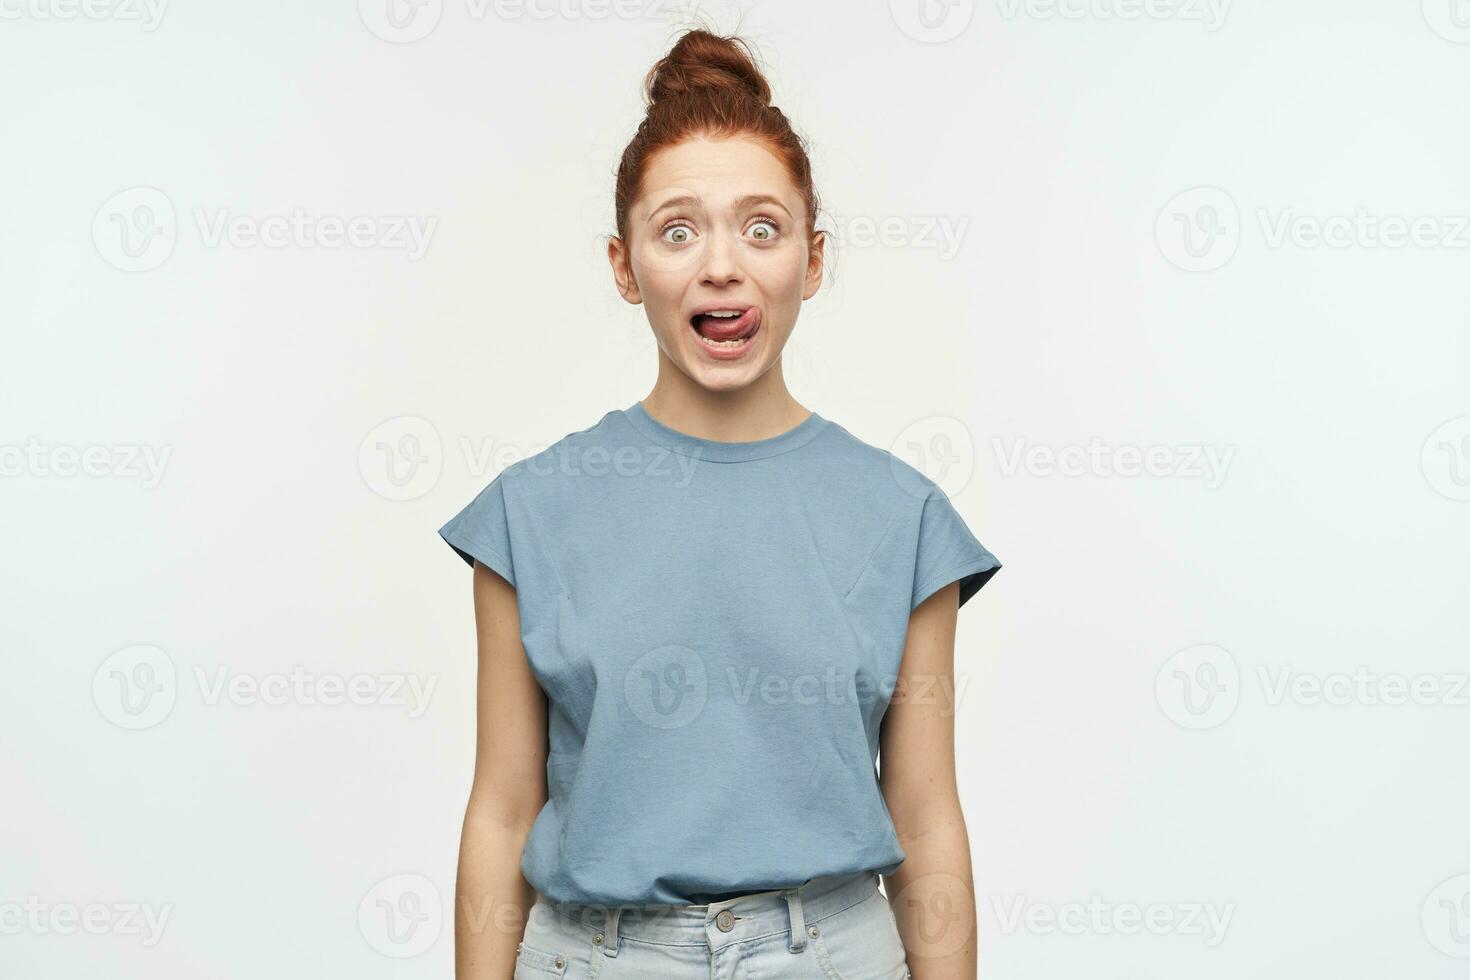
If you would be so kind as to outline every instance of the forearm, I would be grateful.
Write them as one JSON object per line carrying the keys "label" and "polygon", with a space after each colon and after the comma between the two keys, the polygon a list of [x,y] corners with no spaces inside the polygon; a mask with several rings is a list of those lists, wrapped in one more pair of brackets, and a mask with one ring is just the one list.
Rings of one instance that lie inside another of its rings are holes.
{"label": "forearm", "polygon": [[512,976],[517,949],[536,893],[522,875],[518,863],[531,824],[518,824],[481,810],[472,803],[466,814],[461,834],[455,892],[455,980],[504,980]]}
{"label": "forearm", "polygon": [[928,811],[923,826],[899,829],[899,837],[906,856],[898,871],[885,877],[885,889],[895,912],[913,980],[975,980],[977,974],[978,939],[976,906],[967,831],[958,800]]}

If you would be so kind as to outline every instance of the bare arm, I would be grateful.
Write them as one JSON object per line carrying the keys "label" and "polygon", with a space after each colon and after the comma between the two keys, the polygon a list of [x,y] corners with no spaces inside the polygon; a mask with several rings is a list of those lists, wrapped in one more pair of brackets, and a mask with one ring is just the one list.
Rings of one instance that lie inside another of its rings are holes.
{"label": "bare arm", "polygon": [[923,602],[912,612],[894,697],[885,716],[880,737],[880,785],[906,857],[896,873],[885,876],[885,891],[892,902],[914,980],[974,980],[977,976],[977,922],[969,843],[956,782],[954,742],[955,690],[953,664],[958,602],[958,583],[950,583]]}
{"label": "bare arm", "polygon": [[520,873],[520,855],[532,823],[546,800],[545,764],[547,749],[545,697],[529,667],[521,641],[515,589],[501,577],[476,560],[472,574],[478,655],[476,752],[473,782],[462,829],[455,894],[455,980],[502,980],[512,975],[517,946],[536,894]]}

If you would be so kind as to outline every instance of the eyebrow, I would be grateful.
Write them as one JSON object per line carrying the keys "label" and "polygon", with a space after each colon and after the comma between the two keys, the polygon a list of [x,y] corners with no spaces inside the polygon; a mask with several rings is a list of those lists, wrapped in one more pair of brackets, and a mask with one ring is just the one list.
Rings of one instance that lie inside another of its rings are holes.
{"label": "eyebrow", "polygon": [[[756,205],[763,204],[773,205],[786,212],[788,216],[792,216],[789,210],[779,199],[767,194],[749,194],[741,197],[734,202],[735,210],[743,210]],[[652,221],[654,217],[663,211],[673,207],[685,206],[690,207],[702,207],[702,203],[699,198],[688,194],[677,196],[666,200],[649,213],[647,220]]]}

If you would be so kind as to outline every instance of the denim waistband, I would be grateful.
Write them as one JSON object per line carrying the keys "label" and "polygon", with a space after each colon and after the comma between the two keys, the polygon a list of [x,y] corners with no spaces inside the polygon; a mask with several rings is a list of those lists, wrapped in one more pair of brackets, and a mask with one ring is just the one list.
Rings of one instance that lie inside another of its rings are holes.
{"label": "denim waistband", "polygon": [[801,953],[813,924],[864,901],[878,890],[878,873],[868,870],[849,874],[812,878],[797,886],[744,895],[703,905],[670,905],[615,907],[552,902],[537,893],[537,904],[556,917],[563,927],[583,934],[589,944],[602,949],[605,955],[616,956],[621,938],[661,944],[703,946],[714,952],[728,945],[781,934],[787,935],[787,948]]}

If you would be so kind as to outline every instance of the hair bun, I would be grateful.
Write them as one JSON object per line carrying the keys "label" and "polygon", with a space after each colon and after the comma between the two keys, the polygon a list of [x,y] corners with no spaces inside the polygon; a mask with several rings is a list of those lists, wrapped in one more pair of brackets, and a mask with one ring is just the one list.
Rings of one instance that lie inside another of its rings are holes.
{"label": "hair bun", "polygon": [[682,35],[668,54],[656,63],[645,79],[646,96],[650,105],[707,91],[712,95],[743,93],[765,105],[770,105],[772,95],[770,87],[745,42],[737,37],[722,37],[701,29],[692,29]]}
{"label": "hair bun", "polygon": [[631,249],[629,220],[634,203],[641,198],[650,161],[660,152],[690,140],[744,139],[759,144],[779,161],[804,206],[806,238],[814,239],[816,218],[820,211],[807,146],[780,108],[771,104],[772,90],[758,64],[751,45],[737,36],[721,36],[697,26],[684,32],[643,78],[648,107],[617,163],[614,192],[614,217],[617,237]]}

